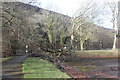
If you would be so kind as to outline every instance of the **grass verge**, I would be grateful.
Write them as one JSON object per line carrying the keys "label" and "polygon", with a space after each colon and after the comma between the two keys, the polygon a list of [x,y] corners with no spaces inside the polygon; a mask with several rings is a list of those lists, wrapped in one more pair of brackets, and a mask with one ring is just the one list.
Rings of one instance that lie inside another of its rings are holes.
{"label": "grass verge", "polygon": [[45,60],[38,58],[34,58],[30,57],[26,59],[23,64],[22,70],[24,74],[24,78],[71,78],[65,73],[64,73],[58,69],[57,69],[55,65]]}
{"label": "grass verge", "polygon": [[13,58],[11,55],[10,57],[8,57],[0,58],[0,62],[3,62],[9,60]]}

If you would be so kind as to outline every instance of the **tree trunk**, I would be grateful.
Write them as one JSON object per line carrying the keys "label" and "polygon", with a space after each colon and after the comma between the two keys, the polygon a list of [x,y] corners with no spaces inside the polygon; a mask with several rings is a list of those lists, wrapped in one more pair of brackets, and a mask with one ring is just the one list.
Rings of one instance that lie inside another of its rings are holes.
{"label": "tree trunk", "polygon": [[84,43],[82,41],[80,44],[81,51],[85,50],[84,49]]}
{"label": "tree trunk", "polygon": [[113,46],[112,50],[116,50],[116,46],[117,40],[116,34],[115,33],[114,38]]}
{"label": "tree trunk", "polygon": [[71,47],[73,50],[74,46],[73,42],[74,38],[73,33],[71,36],[71,42],[70,40],[71,44]]}

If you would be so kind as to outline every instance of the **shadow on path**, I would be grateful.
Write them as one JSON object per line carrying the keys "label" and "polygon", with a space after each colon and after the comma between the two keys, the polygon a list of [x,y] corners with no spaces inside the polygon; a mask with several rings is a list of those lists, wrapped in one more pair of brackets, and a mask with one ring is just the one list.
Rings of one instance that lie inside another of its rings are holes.
{"label": "shadow on path", "polygon": [[10,60],[6,61],[2,63],[2,78],[23,78],[22,68],[22,64],[23,62],[28,56],[26,53],[25,55],[14,58]]}

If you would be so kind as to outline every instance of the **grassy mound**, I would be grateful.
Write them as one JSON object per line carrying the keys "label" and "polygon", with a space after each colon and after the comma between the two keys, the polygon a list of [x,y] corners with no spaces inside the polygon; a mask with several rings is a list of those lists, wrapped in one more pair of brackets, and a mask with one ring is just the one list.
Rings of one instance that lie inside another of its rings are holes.
{"label": "grassy mound", "polygon": [[38,58],[28,58],[24,61],[23,66],[23,68],[22,69],[24,73],[24,78],[70,78],[68,75],[62,72],[58,69],[57,69],[55,65],[45,60]]}

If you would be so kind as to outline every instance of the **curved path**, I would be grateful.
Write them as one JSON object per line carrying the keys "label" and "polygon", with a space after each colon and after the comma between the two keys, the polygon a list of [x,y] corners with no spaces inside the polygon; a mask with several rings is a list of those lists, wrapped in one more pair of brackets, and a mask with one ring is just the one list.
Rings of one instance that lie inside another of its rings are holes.
{"label": "curved path", "polygon": [[2,78],[22,78],[23,76],[22,69],[22,65],[23,61],[29,56],[26,54],[25,55],[14,58],[10,60],[6,61],[2,63]]}

